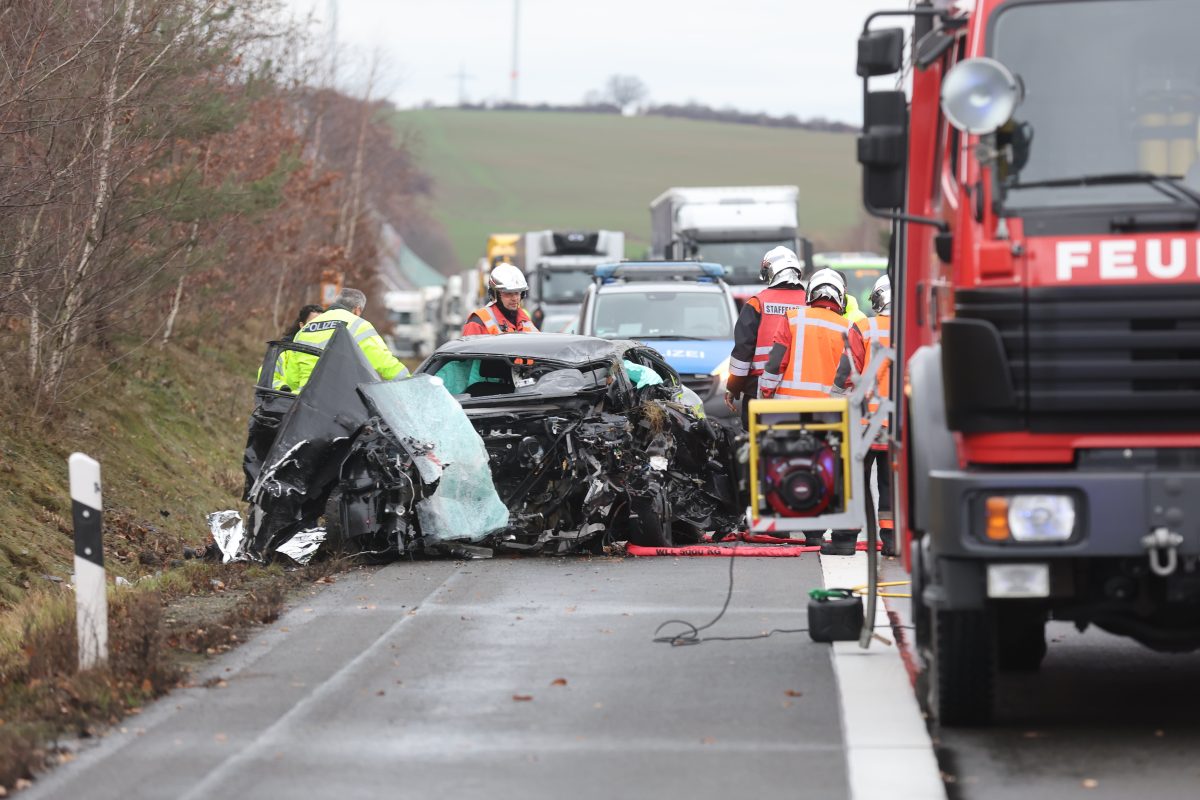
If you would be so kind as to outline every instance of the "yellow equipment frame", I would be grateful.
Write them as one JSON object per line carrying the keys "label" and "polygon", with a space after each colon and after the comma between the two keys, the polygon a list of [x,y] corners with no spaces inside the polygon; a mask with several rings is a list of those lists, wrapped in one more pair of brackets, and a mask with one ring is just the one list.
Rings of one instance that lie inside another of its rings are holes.
{"label": "yellow equipment frame", "polygon": [[[857,501],[868,496],[865,487],[865,459],[871,445],[880,434],[884,422],[893,410],[891,398],[879,396],[875,388],[875,378],[879,370],[895,356],[891,348],[877,347],[861,376],[856,376],[855,389],[848,395],[829,398],[789,399],[755,399],[749,401],[748,417],[750,484],[750,504],[747,511],[748,530],[756,533],[863,529],[866,524],[866,504]],[[783,517],[765,513],[759,473],[759,448],[762,434],[769,430],[832,431],[839,435],[845,507],[836,511],[813,517]],[[839,422],[804,422],[803,415],[823,414],[839,414]],[[859,409],[863,409],[869,398],[879,403],[877,410],[865,414],[866,426],[861,423]],[[763,418],[775,415],[794,415],[796,419],[769,423]]]}

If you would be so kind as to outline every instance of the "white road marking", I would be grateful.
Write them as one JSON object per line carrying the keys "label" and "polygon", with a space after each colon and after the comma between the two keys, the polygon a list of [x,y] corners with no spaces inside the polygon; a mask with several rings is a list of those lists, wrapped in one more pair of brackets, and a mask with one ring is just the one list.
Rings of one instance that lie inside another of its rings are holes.
{"label": "white road marking", "polygon": [[[876,641],[865,651],[856,642],[837,642],[833,644],[833,666],[838,689],[852,799],[863,800],[885,797],[891,800],[945,798],[945,790],[927,729],[919,708],[897,645],[888,646]],[[867,583],[867,556],[861,551],[854,556],[820,556],[826,587],[849,588]],[[876,608],[876,627],[883,630],[890,622],[881,600]]]}

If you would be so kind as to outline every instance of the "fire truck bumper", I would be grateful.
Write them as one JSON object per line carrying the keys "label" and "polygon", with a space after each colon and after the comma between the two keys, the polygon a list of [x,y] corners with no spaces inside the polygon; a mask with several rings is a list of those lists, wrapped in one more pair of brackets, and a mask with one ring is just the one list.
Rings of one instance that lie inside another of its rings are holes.
{"label": "fire truck bumper", "polygon": [[930,476],[930,523],[921,546],[931,604],[949,609],[977,608],[994,599],[1042,597],[1051,602],[1108,594],[1098,584],[1128,573],[1160,576],[1192,597],[1200,590],[1200,471],[1134,471],[1008,472],[934,471]]}

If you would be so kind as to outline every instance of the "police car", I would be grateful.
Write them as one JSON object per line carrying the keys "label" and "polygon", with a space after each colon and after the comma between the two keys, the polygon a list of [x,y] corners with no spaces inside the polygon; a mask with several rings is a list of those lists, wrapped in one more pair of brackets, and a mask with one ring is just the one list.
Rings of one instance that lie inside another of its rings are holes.
{"label": "police car", "polygon": [[737,421],[724,404],[725,381],[728,375],[728,358],[732,348],[736,309],[733,295],[723,279],[725,269],[720,264],[689,261],[626,262],[599,265],[581,307],[578,330],[581,334],[610,339],[634,339],[654,347],[680,375],[682,381],[702,399],[707,414],[728,425],[736,425]]}

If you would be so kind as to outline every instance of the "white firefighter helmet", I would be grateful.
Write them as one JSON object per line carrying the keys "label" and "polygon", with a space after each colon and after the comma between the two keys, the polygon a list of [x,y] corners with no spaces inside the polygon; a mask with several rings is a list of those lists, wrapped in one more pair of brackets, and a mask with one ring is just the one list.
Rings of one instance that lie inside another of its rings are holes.
{"label": "white firefighter helmet", "polygon": [[870,302],[873,309],[876,314],[881,314],[889,311],[892,299],[892,295],[890,282],[890,278],[887,274],[883,274],[875,283],[869,297]]}
{"label": "white firefighter helmet", "polygon": [[789,251],[769,264],[767,280],[769,287],[785,284],[792,284],[801,285],[802,268],[799,259]]}
{"label": "white firefighter helmet", "polygon": [[846,304],[846,285],[844,276],[836,270],[828,268],[823,268],[816,271],[809,280],[807,298],[810,305],[814,300],[825,299],[834,301],[838,307],[839,312],[844,311]]}
{"label": "white firefighter helmet", "polygon": [[491,270],[488,280],[489,294],[497,301],[499,292],[520,292],[523,299],[528,294],[528,284],[525,277],[519,268],[509,263],[499,263]]}
{"label": "white firefighter helmet", "polygon": [[[801,283],[802,267],[799,259],[793,250],[782,245],[771,249],[763,256],[760,272],[760,280],[767,282],[770,287],[784,282]],[[794,277],[787,276],[788,271],[795,269],[796,273]]]}

